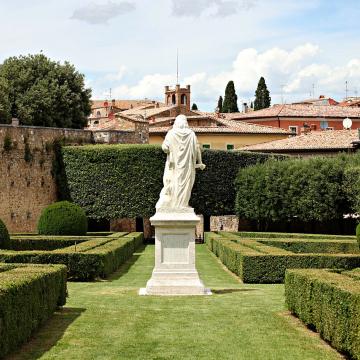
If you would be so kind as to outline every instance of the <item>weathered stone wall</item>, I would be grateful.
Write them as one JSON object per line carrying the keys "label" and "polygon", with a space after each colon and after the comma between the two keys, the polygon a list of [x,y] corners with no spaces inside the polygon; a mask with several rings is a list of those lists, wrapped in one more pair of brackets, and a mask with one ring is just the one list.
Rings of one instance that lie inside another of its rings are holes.
{"label": "weathered stone wall", "polygon": [[35,232],[37,222],[43,208],[56,201],[56,186],[52,171],[52,166],[54,157],[53,144],[55,139],[64,140],[70,145],[79,145],[99,142],[104,143],[140,143],[148,141],[148,135],[141,135],[141,131],[108,131],[94,132],[87,130],[64,129],[6,125],[0,124],[0,218],[4,221],[10,232]]}

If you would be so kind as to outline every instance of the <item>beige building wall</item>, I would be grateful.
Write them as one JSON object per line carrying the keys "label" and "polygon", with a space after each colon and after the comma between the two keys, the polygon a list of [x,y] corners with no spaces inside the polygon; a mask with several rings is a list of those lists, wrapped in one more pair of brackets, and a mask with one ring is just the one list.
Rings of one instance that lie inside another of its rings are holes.
{"label": "beige building wall", "polygon": [[[234,145],[234,149],[240,148],[246,145],[250,145],[268,142],[270,141],[283,139],[288,137],[288,134],[208,134],[198,133],[197,135],[199,143],[202,145],[206,144],[210,146],[211,149],[223,150],[227,150],[227,145]],[[149,144],[160,144],[163,142],[165,135],[152,134],[150,132]]]}

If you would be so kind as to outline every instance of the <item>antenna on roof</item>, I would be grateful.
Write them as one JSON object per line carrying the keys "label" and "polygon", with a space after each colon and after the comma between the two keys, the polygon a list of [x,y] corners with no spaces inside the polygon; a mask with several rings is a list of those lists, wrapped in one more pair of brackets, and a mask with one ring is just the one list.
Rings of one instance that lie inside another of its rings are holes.
{"label": "antenna on roof", "polygon": [[348,98],[348,82],[346,79],[345,84],[345,91],[346,95],[345,100],[349,99]]}
{"label": "antenna on roof", "polygon": [[179,60],[178,47],[177,49],[177,80],[176,84],[179,84]]}

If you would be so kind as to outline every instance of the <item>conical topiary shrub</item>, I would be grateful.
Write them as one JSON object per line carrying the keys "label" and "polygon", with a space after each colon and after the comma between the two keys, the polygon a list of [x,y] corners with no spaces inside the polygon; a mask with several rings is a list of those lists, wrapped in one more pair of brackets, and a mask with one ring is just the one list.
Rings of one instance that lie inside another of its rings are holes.
{"label": "conical topiary shrub", "polygon": [[5,248],[9,248],[10,242],[10,237],[6,226],[0,218],[0,248],[4,249]]}
{"label": "conical topiary shrub", "polygon": [[38,233],[44,235],[86,235],[88,223],[86,215],[83,209],[77,205],[64,200],[50,205],[46,208],[43,211],[38,222]]}

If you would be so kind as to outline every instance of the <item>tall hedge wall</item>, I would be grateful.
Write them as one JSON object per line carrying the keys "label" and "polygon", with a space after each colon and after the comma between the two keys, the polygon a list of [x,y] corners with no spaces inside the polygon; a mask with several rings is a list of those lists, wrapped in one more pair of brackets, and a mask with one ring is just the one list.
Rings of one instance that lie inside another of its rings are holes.
{"label": "tall hedge wall", "polygon": [[271,221],[289,221],[296,218],[302,221],[325,221],[342,218],[345,213],[357,212],[360,201],[355,197],[360,195],[359,181],[354,181],[359,174],[354,165],[359,161],[359,156],[349,156],[341,155],[336,157],[327,158],[321,157],[306,159],[290,159],[283,161],[271,160],[265,163],[240,170],[236,181],[237,194],[236,205],[236,212],[240,217],[258,221],[260,228],[266,229],[267,223]]}
{"label": "tall hedge wall", "polygon": [[[160,146],[150,145],[92,145],[77,147],[63,147],[61,161],[64,165],[64,175],[61,180],[61,188],[67,183],[67,193],[63,193],[62,198],[70,198],[84,209],[90,218],[98,219],[105,218],[110,219],[128,217],[148,217],[153,215],[155,211],[155,205],[162,187],[162,179],[166,156],[162,151]],[[217,215],[234,214],[234,207],[235,191],[234,182],[239,169],[260,162],[264,162],[270,155],[210,150],[203,152],[203,161],[207,167],[203,172],[198,171],[192,195],[191,202],[197,213],[208,215]]]}

